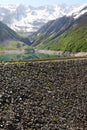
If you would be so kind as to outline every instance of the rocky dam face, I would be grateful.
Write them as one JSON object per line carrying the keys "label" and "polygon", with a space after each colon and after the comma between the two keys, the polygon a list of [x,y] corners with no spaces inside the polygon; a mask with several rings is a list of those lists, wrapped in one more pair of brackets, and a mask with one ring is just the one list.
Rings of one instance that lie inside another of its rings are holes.
{"label": "rocky dam face", "polygon": [[39,62],[11,63],[0,63],[0,130],[87,130],[87,59],[81,59],[83,60],[78,59],[80,60],[71,60],[57,61]]}

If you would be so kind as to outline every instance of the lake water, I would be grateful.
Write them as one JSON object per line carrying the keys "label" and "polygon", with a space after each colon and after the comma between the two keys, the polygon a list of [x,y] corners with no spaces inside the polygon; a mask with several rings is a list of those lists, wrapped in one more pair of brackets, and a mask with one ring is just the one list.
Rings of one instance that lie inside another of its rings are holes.
{"label": "lake water", "polygon": [[8,61],[12,61],[13,59],[13,61],[18,60],[30,60],[41,59],[45,59],[56,58],[61,57],[57,55],[53,55],[38,53],[31,53],[29,54],[0,54],[0,62]]}

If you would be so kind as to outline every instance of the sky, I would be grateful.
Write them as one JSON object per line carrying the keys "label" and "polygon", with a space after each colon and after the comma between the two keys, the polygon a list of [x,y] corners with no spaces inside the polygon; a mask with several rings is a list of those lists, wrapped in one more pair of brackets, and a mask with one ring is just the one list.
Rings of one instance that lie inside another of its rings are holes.
{"label": "sky", "polygon": [[87,0],[0,0],[0,4],[2,4],[6,5],[11,4],[15,5],[20,4],[31,5],[37,7],[38,6],[49,5],[62,4],[63,3],[71,5],[77,5],[75,4],[80,5],[87,3]]}

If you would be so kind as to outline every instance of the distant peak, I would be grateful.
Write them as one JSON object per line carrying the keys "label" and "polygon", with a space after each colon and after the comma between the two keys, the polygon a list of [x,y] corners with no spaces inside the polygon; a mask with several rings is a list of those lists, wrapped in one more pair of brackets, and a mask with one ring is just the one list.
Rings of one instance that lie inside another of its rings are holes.
{"label": "distant peak", "polygon": [[70,13],[67,15],[72,15],[74,18],[75,19],[79,18],[80,16],[87,12],[87,3],[85,4],[84,4],[76,8]]}

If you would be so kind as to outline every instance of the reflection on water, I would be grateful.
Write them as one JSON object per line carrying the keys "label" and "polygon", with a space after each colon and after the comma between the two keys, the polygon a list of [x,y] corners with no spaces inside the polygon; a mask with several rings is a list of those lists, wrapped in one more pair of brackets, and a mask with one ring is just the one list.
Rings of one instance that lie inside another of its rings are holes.
{"label": "reflection on water", "polygon": [[43,54],[39,53],[32,53],[28,54],[0,54],[0,62],[6,61],[10,61],[14,60],[12,61],[17,60],[28,60],[41,59],[55,58],[58,58],[60,56],[56,55]]}

